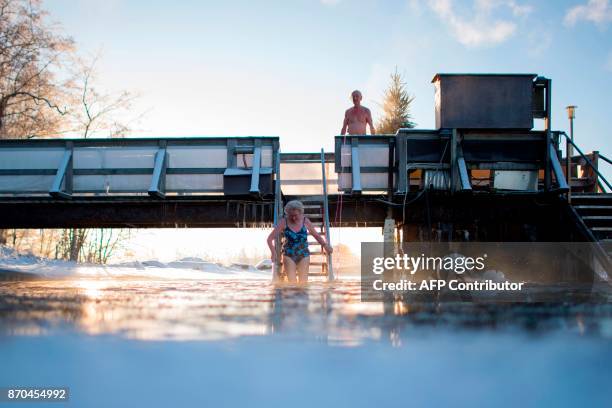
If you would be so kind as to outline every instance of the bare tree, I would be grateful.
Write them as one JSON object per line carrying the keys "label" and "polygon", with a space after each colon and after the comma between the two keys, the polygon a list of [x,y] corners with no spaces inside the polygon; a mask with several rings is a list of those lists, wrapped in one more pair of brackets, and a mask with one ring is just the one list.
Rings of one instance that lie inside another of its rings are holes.
{"label": "bare tree", "polygon": [[[121,137],[130,131],[131,121],[123,119],[137,95],[125,90],[115,94],[101,92],[96,85],[96,67],[98,55],[87,62],[75,57],[72,39],[61,34],[59,27],[48,22],[46,12],[42,9],[40,0],[0,0],[0,138],[31,138],[65,134],[73,136],[77,134],[85,138],[93,136]],[[86,229],[69,229],[61,231],[58,238],[56,234],[40,234],[42,252],[44,238],[54,240],[56,257],[73,260],[92,259],[91,255],[83,254],[83,247],[91,235],[91,240],[100,243],[97,253],[97,260],[104,263],[116,245],[115,241],[125,236],[121,232],[114,234],[112,230],[91,233]],[[6,231],[0,230],[0,243],[10,242]],[[18,234],[13,230],[12,243],[17,244]]]}
{"label": "bare tree", "polygon": [[87,262],[99,263],[103,264],[107,263],[116,250],[120,248],[124,242],[130,235],[130,229],[107,229],[101,228],[99,229],[91,230],[86,242],[83,247],[81,258]]}
{"label": "bare tree", "polygon": [[[0,138],[29,138],[54,134],[61,125],[66,109],[62,107],[60,102],[64,96],[63,86],[58,79],[57,71],[62,68],[63,58],[73,51],[73,41],[68,37],[62,35],[58,27],[47,22],[46,12],[41,9],[40,0],[0,0]],[[8,242],[7,231],[0,230],[0,243]]]}
{"label": "bare tree", "polygon": [[75,61],[76,73],[74,77],[72,101],[69,114],[71,121],[71,131],[80,134],[85,138],[95,135],[107,137],[122,137],[131,130],[130,125],[143,115],[129,119],[125,119],[131,108],[133,103],[139,96],[134,92],[126,90],[115,93],[101,91],[97,84],[97,65],[99,58],[99,52],[89,62],[81,59]]}
{"label": "bare tree", "polygon": [[[89,60],[77,59],[74,63],[75,74],[72,83],[70,108],[68,114],[70,121],[69,127],[66,132],[79,134],[84,138],[95,136],[116,137],[122,137],[130,131],[130,123],[138,119],[122,120],[127,114],[138,95],[130,91],[124,90],[118,93],[114,93],[101,91],[97,84],[97,65],[99,58],[99,53]],[[104,263],[108,260],[113,250],[127,235],[120,230],[104,229],[91,230],[75,227],[61,237],[68,241],[60,245],[64,249],[64,254],[68,259],[76,261],[81,260]]]}
{"label": "bare tree", "polygon": [[377,129],[377,133],[382,134],[395,134],[399,128],[404,127],[412,128],[417,125],[411,121],[410,106],[414,98],[406,91],[406,84],[401,75],[396,68],[394,73],[391,74],[391,80],[389,86],[385,92],[384,96],[384,100],[382,105],[384,113],[382,120],[380,120]]}
{"label": "bare tree", "polygon": [[29,138],[54,134],[59,127],[66,110],[60,103],[64,96],[63,87],[58,78],[57,71],[62,68],[64,57],[73,51],[73,42],[71,38],[61,35],[58,27],[46,21],[47,13],[42,9],[40,0],[0,0],[0,138]]}

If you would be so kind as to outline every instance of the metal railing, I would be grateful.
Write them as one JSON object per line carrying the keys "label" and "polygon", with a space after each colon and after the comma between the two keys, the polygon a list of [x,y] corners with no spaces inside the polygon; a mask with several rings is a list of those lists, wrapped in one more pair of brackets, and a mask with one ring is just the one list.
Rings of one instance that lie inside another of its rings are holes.
{"label": "metal railing", "polygon": [[[415,129],[399,129],[396,135],[367,135],[335,136],[335,169],[342,181],[339,190],[358,194],[364,191],[381,191],[388,190],[390,194],[405,194],[410,191],[414,180],[423,189],[432,185],[438,190],[447,190],[453,192],[471,192],[473,188],[471,171],[501,172],[521,171],[529,172],[530,182],[525,188],[504,187],[503,182],[497,188],[492,178],[488,183],[491,189],[511,192],[515,189],[518,193],[533,192],[551,192],[564,193],[569,190],[557,152],[557,143],[551,131],[448,129],[429,130]],[[543,173],[543,189],[539,187],[539,171]],[[381,149],[386,149],[384,154]]]}
{"label": "metal railing", "polygon": [[[338,176],[338,190],[357,195],[366,192],[379,192],[393,190],[394,174],[396,170],[394,163],[396,135],[377,134],[375,135],[343,135],[335,136],[335,147],[334,168]],[[349,174],[348,179],[342,176]]]}
{"label": "metal railing", "polygon": [[[208,194],[231,195],[239,193],[250,194],[271,194],[271,185],[260,192],[260,182],[264,188],[272,176],[272,160],[278,149],[279,137],[167,137],[163,138],[90,139],[60,139],[0,140],[0,194],[7,195],[34,196],[49,195],[54,198],[65,199],[87,195],[108,196],[117,194],[151,196],[163,199],[168,195],[191,195]],[[246,179],[246,187],[241,186]]]}
{"label": "metal railing", "polygon": [[[591,168],[597,176],[596,183],[600,188],[602,192],[606,192],[601,183],[601,181],[606,185],[609,191],[612,191],[612,185],[608,181],[589,158],[582,151],[567,134],[568,133],[562,131],[557,134],[563,135],[566,139],[566,152],[571,152],[569,146],[571,145],[579,154]],[[566,163],[568,184],[570,185],[570,191],[571,189],[571,161],[572,159],[570,154],[566,153]],[[612,164],[612,161],[603,155],[599,155],[600,158],[604,159],[608,164]]]}

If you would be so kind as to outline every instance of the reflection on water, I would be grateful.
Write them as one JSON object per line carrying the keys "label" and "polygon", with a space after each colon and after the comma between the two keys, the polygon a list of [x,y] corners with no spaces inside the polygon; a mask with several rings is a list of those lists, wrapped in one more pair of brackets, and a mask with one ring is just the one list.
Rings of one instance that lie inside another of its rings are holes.
{"label": "reflection on water", "polygon": [[67,330],[73,330],[89,334],[110,334],[122,337],[146,340],[211,340],[242,336],[285,336],[291,339],[318,341],[333,345],[352,346],[369,340],[382,341],[399,346],[408,338],[427,330],[436,331],[471,330],[513,330],[525,333],[543,334],[552,332],[612,339],[612,297],[605,293],[587,302],[568,301],[531,304],[478,304],[467,302],[418,302],[393,301],[373,303],[360,302],[359,281],[342,281],[331,284],[315,282],[305,287],[275,287],[268,281],[213,280],[73,279],[0,282],[0,335],[39,335]]}

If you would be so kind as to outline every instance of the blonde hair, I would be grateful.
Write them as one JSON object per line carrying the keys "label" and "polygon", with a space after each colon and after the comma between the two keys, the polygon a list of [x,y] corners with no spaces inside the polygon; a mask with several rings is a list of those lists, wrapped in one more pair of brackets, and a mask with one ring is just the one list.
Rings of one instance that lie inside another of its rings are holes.
{"label": "blonde hair", "polygon": [[292,200],[287,203],[284,208],[284,213],[287,214],[292,210],[297,210],[303,214],[304,212],[304,206],[302,202],[297,200]]}

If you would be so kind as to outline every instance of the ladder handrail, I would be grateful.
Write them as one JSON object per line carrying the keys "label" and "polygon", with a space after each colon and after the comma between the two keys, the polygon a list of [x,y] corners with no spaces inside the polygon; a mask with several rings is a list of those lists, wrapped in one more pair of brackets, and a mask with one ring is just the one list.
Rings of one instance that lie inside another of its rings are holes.
{"label": "ladder handrail", "polygon": [[[280,149],[279,149],[276,156],[275,171],[276,180],[275,187],[274,212],[274,227],[276,227],[280,221],[280,217],[282,213],[281,181],[280,174]],[[275,261],[273,265],[273,279],[278,279],[281,275],[281,264],[280,259],[281,253],[280,236],[280,232],[277,232],[275,238]]]}
{"label": "ladder handrail", "polygon": [[563,135],[566,139],[577,151],[598,176],[607,186],[609,190],[612,190],[612,186],[607,180],[598,170],[594,165],[591,160],[587,157],[568,135],[563,131],[558,132],[558,133]]}
{"label": "ladder handrail", "polygon": [[[325,165],[325,155],[323,147],[321,150],[322,180],[324,212],[323,216],[326,235],[327,244],[331,247],[330,227],[329,220],[328,198]],[[332,281],[335,279],[332,266],[332,257],[330,253],[326,251],[327,262],[328,270],[328,281]]]}
{"label": "ladder handrail", "polygon": [[600,153],[599,154],[599,158],[604,160],[605,161],[610,164],[612,164],[612,160],[611,160],[604,155]]}

